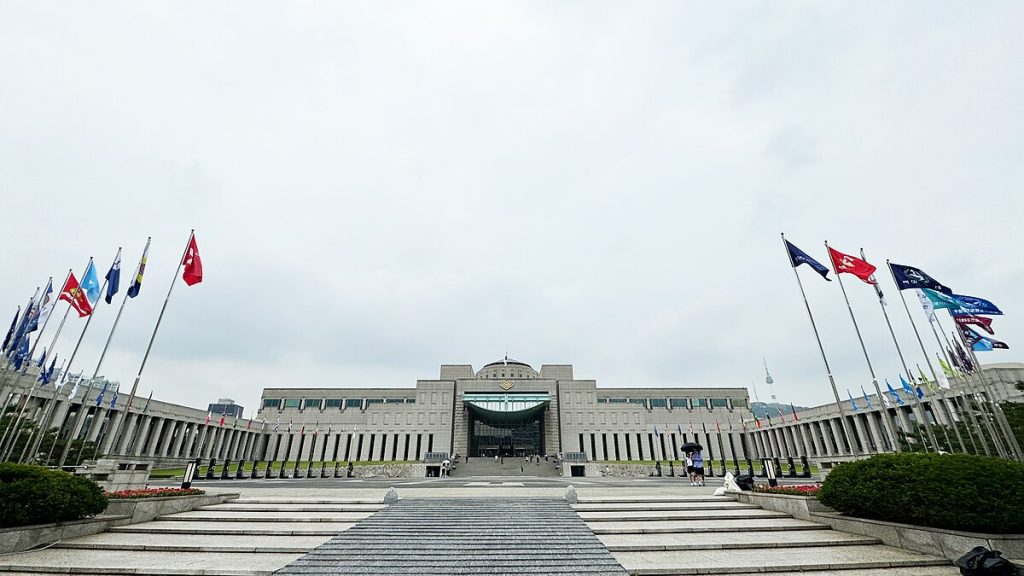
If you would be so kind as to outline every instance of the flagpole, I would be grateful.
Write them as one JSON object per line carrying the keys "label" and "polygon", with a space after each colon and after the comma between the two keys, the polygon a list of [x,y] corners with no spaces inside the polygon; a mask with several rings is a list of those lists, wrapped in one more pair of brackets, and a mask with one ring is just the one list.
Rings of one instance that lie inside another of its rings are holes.
{"label": "flagpole", "polygon": [[[976,431],[976,435],[981,439],[983,449],[986,455],[991,455],[989,447],[985,439],[984,434],[974,414],[973,408],[970,404],[970,399],[968,396],[967,407],[966,411]],[[948,365],[950,365],[950,359],[943,346],[935,326],[938,321],[933,312],[929,324],[942,355]],[[964,380],[963,387],[968,393],[973,392]],[[977,453],[977,446],[971,435],[971,442]],[[956,403],[956,395],[952,398]],[[953,378],[957,378],[955,372]],[[949,344],[947,340],[946,344]]]}
{"label": "flagpole", "polygon": [[[838,281],[846,304],[871,377],[872,383],[879,399],[882,398],[881,390],[860,330],[854,314],[842,279],[842,275],[838,271],[827,240],[824,243],[829,254],[829,258]],[[883,403],[880,408],[884,416],[883,421],[890,435],[895,452],[901,452],[894,422],[890,413]]]}
{"label": "flagpole", "polygon": [[[978,403],[979,409],[983,409],[985,401],[978,387],[974,384],[971,373],[965,369],[958,372],[958,377],[964,384],[965,389],[973,396],[974,401]],[[982,411],[982,415],[981,419],[991,435],[991,439],[993,444],[1001,454],[1005,454],[1006,452],[987,411]],[[952,344],[946,335],[942,328],[941,322],[936,317],[936,322],[939,326],[938,332],[942,332],[943,339],[952,354]],[[974,409],[971,396],[967,396],[966,401],[970,414],[974,417]],[[1006,435],[1006,430],[1002,428],[1001,422],[997,418],[996,423],[1007,442],[1009,439]],[[988,448],[988,444],[983,434],[981,434],[981,440],[986,449],[986,454],[990,455]],[[949,354],[946,354],[947,362],[950,362]],[[977,416],[974,421],[977,422]]]}
{"label": "flagpole", "polygon": [[119,442],[119,437],[123,423],[130,413],[140,380],[145,366],[152,348],[156,336],[177,279],[182,267],[189,248],[194,237],[194,229],[192,229],[182,256],[179,260],[179,264],[173,277],[166,297],[158,317],[155,327],[148,344],[137,375],[135,378],[124,412],[125,416],[119,421],[117,428],[113,437],[115,444]]}
{"label": "flagpole", "polygon": [[793,263],[792,257],[786,244],[784,234],[781,234],[784,249],[787,254],[787,258],[790,262],[803,299],[822,358],[839,413],[843,432],[853,455],[859,456],[860,452],[856,445],[856,442],[849,429],[848,423],[846,419],[846,412],[843,407],[838,393],[834,378],[827,359],[813,315],[798,273]]}
{"label": "flagpole", "polygon": [[[86,333],[92,321],[98,310],[100,301],[106,288],[108,280],[106,276],[100,286],[96,302],[89,315],[70,356],[65,367],[66,373],[70,372],[74,360]],[[32,449],[29,453],[34,453],[40,443],[45,432],[45,426],[48,425],[48,420],[51,415],[57,400],[57,387],[55,382],[55,392],[52,401],[48,405],[40,422],[39,436],[32,445]],[[119,247],[115,256],[114,263],[119,257],[123,248]],[[30,435],[30,443],[33,439]],[[85,299],[88,300],[88,294]]]}
{"label": "flagpole", "polygon": [[1009,443],[1008,450],[1016,451],[1015,457],[1019,460],[1024,461],[1024,454],[1021,450],[1016,437],[1005,418],[1005,416],[995,400],[995,386],[984,372],[981,364],[972,346],[966,341],[960,328],[958,326],[957,333],[971,359],[972,359],[976,367],[976,369],[988,395],[988,401],[992,405],[993,417],[1003,431],[1003,435]]}
{"label": "flagpole", "polygon": [[[113,324],[109,332],[89,385],[91,390],[92,383],[98,376],[113,336],[115,332],[129,296],[129,290],[126,289]],[[133,281],[138,277],[142,264],[142,259],[146,257],[151,240],[151,237],[147,237],[147,242],[136,268],[135,273],[132,277]],[[62,466],[70,448],[70,443],[65,449],[62,455],[61,462]],[[78,420],[84,416],[84,411],[80,411],[76,418],[75,427],[78,427]],[[108,435],[102,434],[97,439],[98,444]],[[122,411],[121,421],[128,417],[127,413]]]}
{"label": "flagpole", "polygon": [[[905,373],[911,378],[910,372],[899,344],[889,317],[886,308],[880,288],[876,286],[876,291],[879,298],[879,304],[885,320]],[[926,433],[934,451],[938,452],[938,444],[934,432],[928,419],[926,410],[921,402],[919,397],[916,393],[912,393],[913,398],[920,411],[924,422]],[[861,253],[862,259],[866,259],[863,249],[861,249]],[[928,446],[924,445],[925,452],[928,452]],[[909,437],[908,439],[908,448],[909,446]]]}
{"label": "flagpole", "polygon": [[[894,282],[896,286],[909,321],[912,327],[921,351],[932,375],[938,387],[938,379],[936,373],[925,348],[918,329],[911,315],[902,290],[899,285],[892,270],[891,262],[887,258],[886,263]],[[962,438],[957,427],[951,423],[953,418],[949,417],[950,422],[958,439],[962,452],[966,453]],[[945,398],[940,386],[939,391],[940,404],[948,411],[948,407],[944,403]],[[948,446],[952,447],[948,434],[943,426],[942,430]],[[938,412],[935,412],[936,422],[938,425]],[[908,377],[913,381],[913,376],[908,372]],[[927,413],[925,413],[925,418],[927,422]]]}

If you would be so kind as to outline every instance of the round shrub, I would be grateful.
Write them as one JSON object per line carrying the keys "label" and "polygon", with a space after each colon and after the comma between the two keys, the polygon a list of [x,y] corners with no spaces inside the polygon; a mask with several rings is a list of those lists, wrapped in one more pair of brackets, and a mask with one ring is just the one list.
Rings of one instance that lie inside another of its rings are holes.
{"label": "round shrub", "polygon": [[0,467],[0,527],[10,527],[50,523],[76,520],[102,512],[107,507],[107,499],[100,487],[92,480],[56,470],[51,470],[38,466],[3,463]]}
{"label": "round shrub", "polygon": [[822,485],[819,497],[821,502],[847,515],[944,529],[992,533],[1024,533],[1024,463],[991,457],[968,455],[903,453],[878,455],[867,459],[841,464],[829,473]]}

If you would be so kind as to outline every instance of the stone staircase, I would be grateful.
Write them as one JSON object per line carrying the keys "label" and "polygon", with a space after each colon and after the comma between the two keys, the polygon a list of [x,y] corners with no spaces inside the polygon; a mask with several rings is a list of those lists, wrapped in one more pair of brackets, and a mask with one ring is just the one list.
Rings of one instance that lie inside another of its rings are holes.
{"label": "stone staircase", "polygon": [[645,497],[643,488],[629,489],[629,497],[582,497],[572,509],[562,499],[507,496],[494,498],[409,498],[387,507],[375,500],[332,498],[243,498],[98,534],[59,542],[44,549],[0,556],[0,574],[191,574],[236,576],[323,574],[472,574],[677,575],[711,574],[797,576],[953,576],[960,573],[948,561],[882,545],[877,539],[834,531],[823,525],[800,520],[728,498],[694,494],[666,497]]}
{"label": "stone staircase", "polygon": [[483,477],[555,477],[559,475],[558,469],[553,461],[545,462],[542,457],[539,463],[531,463],[522,458],[506,457],[503,462],[497,462],[492,458],[481,457],[475,458],[471,457],[468,462],[463,460],[457,463],[451,475],[458,478]]}
{"label": "stone staircase", "polygon": [[951,576],[960,574],[947,560],[918,554],[883,545],[876,539],[834,531],[823,525],[795,519],[785,514],[768,511],[724,497],[702,496],[682,496],[669,498],[581,498],[575,508],[579,515],[608,548],[619,563],[633,575],[677,575],[722,574],[749,576],[771,573],[777,576],[807,576],[828,574],[834,576]]}
{"label": "stone staircase", "polygon": [[234,576],[257,576],[268,575],[385,507],[381,502],[351,499],[243,498],[189,512],[160,517],[150,522],[115,528],[108,532],[59,542],[45,549],[0,556],[0,574],[163,574],[192,574]]}

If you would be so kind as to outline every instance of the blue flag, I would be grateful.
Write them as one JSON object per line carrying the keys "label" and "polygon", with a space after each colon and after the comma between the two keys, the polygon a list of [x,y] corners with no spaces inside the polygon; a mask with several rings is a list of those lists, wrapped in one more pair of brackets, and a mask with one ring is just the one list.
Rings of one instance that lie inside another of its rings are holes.
{"label": "blue flag", "polygon": [[39,377],[39,381],[45,386],[51,382],[56,360],[58,355],[54,355],[51,361],[51,365],[48,369],[44,368],[44,369],[40,371]]}
{"label": "blue flag", "polygon": [[28,334],[24,334],[21,338],[19,343],[14,350],[13,359],[15,370],[20,370],[22,366],[28,359],[30,349],[29,346],[29,338]]}
{"label": "blue flag", "polygon": [[900,373],[900,379],[903,390],[908,394],[912,396],[916,393],[911,386],[904,378]]}
{"label": "blue flag", "polygon": [[888,391],[893,398],[897,403],[899,405],[904,405],[904,402],[900,396],[897,392],[886,379],[886,383]]}
{"label": "blue flag", "polygon": [[5,352],[10,344],[16,328],[20,314],[20,306],[16,311],[12,322],[3,342],[2,346],[0,346],[0,352]]}
{"label": "blue flag", "polygon": [[925,394],[920,386],[917,386],[916,390],[918,398],[920,399],[924,398]]}
{"label": "blue flag", "polygon": [[90,305],[95,306],[99,299],[100,295],[100,285],[94,263],[91,258],[86,270],[83,275],[80,287],[85,294],[88,300]]}
{"label": "blue flag", "polygon": [[863,397],[868,409],[870,410],[873,408],[872,403],[866,392],[863,387],[864,386],[861,386]]}
{"label": "blue flag", "polygon": [[115,409],[118,398],[119,390],[115,388],[115,390],[110,402],[110,409]]}
{"label": "blue flag", "polygon": [[1002,315],[1003,313],[998,307],[991,302],[981,298],[965,295],[952,294],[952,298],[958,303],[961,310],[950,313],[977,315]]}
{"label": "blue flag", "polygon": [[854,399],[853,399],[849,389],[848,390],[848,394],[849,398],[852,408],[855,413],[859,412],[859,408]]}
{"label": "blue flag", "polygon": [[35,306],[35,301],[39,291],[38,287],[24,309],[25,311],[17,325],[11,342],[7,352],[9,358],[13,358],[16,350],[26,332],[32,317]]}
{"label": "blue flag", "polygon": [[901,290],[916,288],[926,288],[948,294],[952,293],[951,289],[943,285],[919,269],[914,267],[890,263],[889,264],[890,269],[898,287]]}
{"label": "blue flag", "polygon": [[990,338],[984,336],[976,332],[969,327],[957,324],[957,326],[964,338],[974,351],[979,351],[986,352],[995,349],[1010,349],[1006,343]]}
{"label": "blue flag", "polygon": [[831,280],[828,276],[829,269],[814,259],[787,240],[785,242],[792,266],[795,268],[802,264],[807,264],[811,267],[825,279],[830,282]]}
{"label": "blue flag", "polygon": [[107,288],[105,297],[105,301],[109,304],[111,304],[113,296],[118,292],[119,286],[119,280],[121,264],[121,252],[120,248],[111,267],[105,277],[107,284]]}
{"label": "blue flag", "polygon": [[45,363],[45,362],[47,351],[46,347],[44,347],[42,354],[37,363],[37,367],[42,367]]}
{"label": "blue flag", "polygon": [[99,394],[96,399],[96,404],[95,404],[97,407],[101,405],[107,388],[107,382],[104,382],[103,386]]}

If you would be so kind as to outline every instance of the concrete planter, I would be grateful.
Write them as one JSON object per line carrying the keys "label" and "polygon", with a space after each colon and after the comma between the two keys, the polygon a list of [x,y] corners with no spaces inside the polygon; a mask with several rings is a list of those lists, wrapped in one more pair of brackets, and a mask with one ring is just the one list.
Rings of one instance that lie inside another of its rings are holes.
{"label": "concrete planter", "polygon": [[133,499],[111,499],[104,513],[106,515],[124,516],[130,519],[126,524],[132,524],[150,521],[156,517],[194,510],[200,507],[222,503],[230,499],[238,498],[238,493],[212,494],[157,497]]}
{"label": "concrete planter", "polygon": [[731,492],[730,494],[736,497],[738,501],[759,506],[765,509],[789,514],[796,518],[809,521],[812,514],[819,513],[833,512],[833,510],[820,502],[816,497],[752,492],[745,491],[743,492]]}
{"label": "concrete planter", "polygon": [[238,493],[225,493],[188,496],[176,496],[152,498],[111,500],[103,514],[95,517],[75,521],[0,529],[0,554],[22,551],[47,543],[104,532],[113,527],[145,522],[160,516],[193,510],[203,506],[221,503],[238,497]]}
{"label": "concrete planter", "polygon": [[849,533],[880,538],[885,544],[917,552],[939,556],[954,561],[975,546],[982,546],[1002,552],[1004,557],[1019,560],[1024,559],[1024,534],[989,534],[955,531],[845,516],[833,511],[811,513],[809,521],[827,524],[833,529]]}

